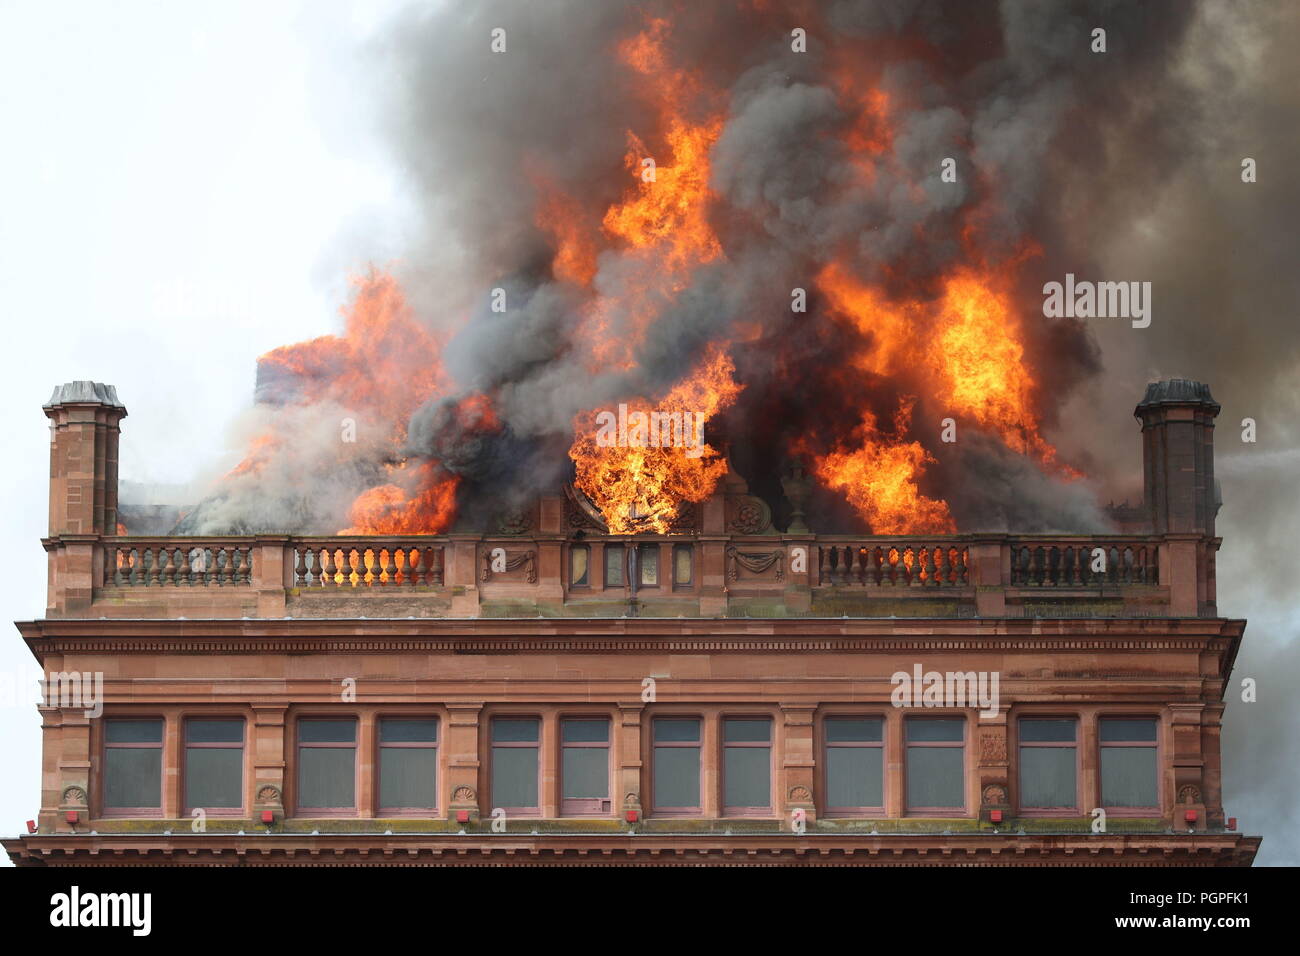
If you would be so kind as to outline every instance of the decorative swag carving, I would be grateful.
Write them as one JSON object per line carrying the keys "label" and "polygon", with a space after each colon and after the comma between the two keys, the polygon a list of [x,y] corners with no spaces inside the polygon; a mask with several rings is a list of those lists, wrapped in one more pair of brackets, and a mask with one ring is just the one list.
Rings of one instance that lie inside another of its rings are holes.
{"label": "decorative swag carving", "polygon": [[742,551],[734,547],[729,547],[727,551],[728,567],[728,579],[735,582],[738,578],[739,569],[743,568],[751,573],[760,574],[765,572],[774,565],[776,566],[775,580],[782,581],[784,576],[783,566],[784,550],[778,550],[763,552]]}

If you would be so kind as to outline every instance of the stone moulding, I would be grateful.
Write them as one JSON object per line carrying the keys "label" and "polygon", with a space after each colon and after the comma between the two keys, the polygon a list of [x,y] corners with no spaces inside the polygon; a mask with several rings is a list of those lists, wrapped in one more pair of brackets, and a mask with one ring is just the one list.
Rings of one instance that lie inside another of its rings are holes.
{"label": "stone moulding", "polygon": [[27,835],[1,841],[16,866],[98,864],[127,865],[187,864],[244,866],[325,865],[585,865],[674,864],[751,865],[755,863],[846,866],[880,865],[925,866],[955,863],[989,866],[1249,866],[1262,838],[1235,834],[1039,836],[984,833],[969,836],[754,833],[733,836],[647,833],[636,834],[500,835],[473,833],[469,838],[451,834],[325,834],[321,835],[275,834],[254,837],[206,833],[201,846],[182,835]]}

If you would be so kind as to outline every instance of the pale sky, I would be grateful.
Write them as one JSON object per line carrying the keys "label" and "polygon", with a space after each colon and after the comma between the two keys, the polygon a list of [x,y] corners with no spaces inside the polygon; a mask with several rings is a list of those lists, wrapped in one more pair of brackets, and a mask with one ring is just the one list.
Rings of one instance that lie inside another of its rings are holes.
{"label": "pale sky", "polygon": [[[0,617],[10,621],[43,616],[46,564],[39,540],[47,532],[48,430],[40,407],[56,384],[82,378],[114,384],[128,409],[121,448],[124,479],[182,482],[234,450],[227,434],[234,415],[251,404],[256,357],[273,347],[338,330],[348,271],[364,267],[366,255],[384,256],[401,216],[393,170],[376,148],[359,100],[360,73],[351,51],[398,3],[244,2],[198,5],[169,2],[0,2],[0,306],[5,390],[11,409],[0,421],[2,528],[6,571],[0,575]],[[18,833],[39,808],[39,725],[35,662],[11,624],[0,639],[0,731],[8,784],[0,789],[0,833]]]}

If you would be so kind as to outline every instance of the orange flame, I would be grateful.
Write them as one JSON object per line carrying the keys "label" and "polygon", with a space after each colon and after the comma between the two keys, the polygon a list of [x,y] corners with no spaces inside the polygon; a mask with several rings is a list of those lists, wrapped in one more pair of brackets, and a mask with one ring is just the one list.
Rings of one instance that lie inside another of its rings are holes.
{"label": "orange flame", "polygon": [[[576,486],[591,500],[605,518],[611,533],[625,534],[647,529],[667,534],[683,502],[699,502],[708,497],[726,472],[726,460],[714,449],[703,442],[703,434],[693,435],[702,445],[698,458],[687,453],[685,433],[681,444],[669,446],[635,445],[635,436],[625,445],[604,445],[598,440],[597,411],[578,415],[574,423],[576,438],[569,452],[577,467]],[[639,400],[625,403],[635,412],[691,416],[693,421],[704,422],[733,403],[743,387],[733,381],[734,365],[725,353],[715,347],[700,367],[653,405]]]}

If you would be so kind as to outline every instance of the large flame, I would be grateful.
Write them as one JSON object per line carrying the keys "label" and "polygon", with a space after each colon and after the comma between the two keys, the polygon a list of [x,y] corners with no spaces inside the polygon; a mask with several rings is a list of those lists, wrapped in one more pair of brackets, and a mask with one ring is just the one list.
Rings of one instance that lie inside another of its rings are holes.
{"label": "large flame", "polygon": [[[625,444],[603,445],[598,441],[597,411],[581,414],[574,423],[576,437],[569,453],[576,466],[576,485],[602,513],[612,533],[623,534],[646,530],[667,534],[683,502],[700,502],[709,496],[726,472],[726,461],[717,450],[705,443],[689,449],[686,443],[656,446],[630,441]],[[734,402],[741,389],[732,376],[735,367],[725,353],[715,348],[694,372],[655,403],[634,400],[623,403],[633,412],[695,417],[691,420],[705,422]],[[703,434],[693,436],[702,443]]]}

